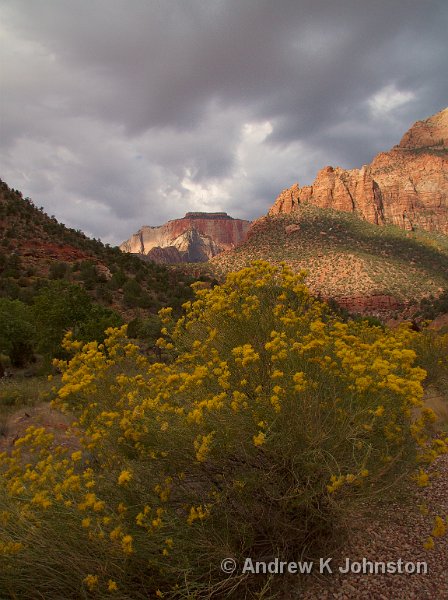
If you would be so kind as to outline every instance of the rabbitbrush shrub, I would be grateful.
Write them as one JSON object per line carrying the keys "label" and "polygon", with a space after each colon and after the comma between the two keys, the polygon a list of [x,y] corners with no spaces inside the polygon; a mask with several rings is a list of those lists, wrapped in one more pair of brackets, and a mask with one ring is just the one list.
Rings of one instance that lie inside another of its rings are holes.
{"label": "rabbitbrush shrub", "polygon": [[175,323],[168,308],[161,311],[163,337],[157,343],[172,357],[168,363],[151,364],[126,337],[125,328],[108,330],[104,344],[75,342],[68,334],[63,345],[74,353],[71,361],[57,361],[63,377],[54,405],[77,415],[79,447],[55,447],[50,434],[32,427],[17,443],[12,456],[3,455],[0,587],[8,597],[145,599],[150,598],[232,598],[269,597],[276,582],[259,575],[223,574],[220,561],[231,556],[241,566],[244,558],[293,560],[329,555],[339,528],[358,515],[359,506],[413,477],[426,485],[425,462],[447,446],[428,441],[427,428],[434,415],[421,407],[423,370],[412,365],[416,354],[406,348],[413,333],[405,328],[392,332],[360,322],[344,323],[307,292],[302,275],[296,276],[287,268],[261,262],[228,276],[225,283],[212,289],[196,288],[196,300],[184,304],[185,315]]}

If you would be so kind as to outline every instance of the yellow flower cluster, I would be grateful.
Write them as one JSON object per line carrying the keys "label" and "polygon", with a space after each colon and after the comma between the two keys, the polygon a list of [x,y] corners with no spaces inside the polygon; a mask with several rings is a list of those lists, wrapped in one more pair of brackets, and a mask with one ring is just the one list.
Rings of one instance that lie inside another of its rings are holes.
{"label": "yellow flower cluster", "polygon": [[257,435],[253,437],[253,441],[255,446],[260,446],[264,444],[266,436],[265,433],[260,431]]}
{"label": "yellow flower cluster", "polygon": [[432,550],[435,546],[434,538],[443,537],[447,532],[447,525],[448,521],[437,515],[434,521],[434,525],[431,534],[423,545],[426,550]]}
{"label": "yellow flower cluster", "polygon": [[124,470],[126,471],[122,471],[119,476],[117,481],[118,483],[118,485],[125,485],[125,484],[130,482],[132,478],[132,474],[130,471]]}
{"label": "yellow flower cluster", "polygon": [[260,357],[255,351],[251,344],[244,344],[243,346],[237,347],[232,350],[232,354],[235,356],[235,364],[245,366],[251,363],[258,361]]}
{"label": "yellow flower cluster", "polygon": [[215,433],[214,431],[206,435],[198,435],[194,442],[194,447],[196,451],[196,460],[199,462],[204,462],[207,458],[210,451],[210,447]]}
{"label": "yellow flower cluster", "polygon": [[210,512],[210,506],[198,505],[200,506],[192,506],[187,519],[187,523],[191,525],[193,523],[197,520],[201,521],[205,519],[209,516]]}
{"label": "yellow flower cluster", "polygon": [[[212,288],[197,285],[195,301],[185,303],[183,317],[175,321],[170,309],[161,310],[163,348],[176,348],[167,362],[153,362],[126,338],[126,327],[108,330],[104,344],[83,344],[66,335],[63,347],[74,354],[70,360],[56,362],[63,378],[52,406],[73,413],[77,420],[71,435],[79,437],[74,448],[60,447],[43,428],[29,428],[10,454],[0,454],[2,512],[0,518],[6,532],[0,542],[1,556],[26,555],[34,537],[44,519],[65,519],[90,557],[100,553],[104,569],[87,566],[79,582],[89,592],[122,590],[125,569],[144,563],[164,582],[169,570],[162,567],[200,538],[214,535],[216,523],[235,528],[221,539],[238,539],[239,534],[257,537],[259,507],[278,498],[279,523],[289,523],[279,536],[303,529],[303,514],[311,515],[322,498],[343,510],[407,473],[422,487],[431,481],[425,465],[448,450],[448,439],[435,439],[431,430],[435,415],[423,406],[423,370],[415,366],[415,352],[409,349],[416,333],[404,325],[393,332],[356,321],[343,322],[313,298],[303,284],[303,274],[296,275],[287,267],[260,262],[229,276],[223,285]],[[445,534],[446,523],[441,517],[435,522],[430,539]],[[242,511],[233,509],[244,500]]]}

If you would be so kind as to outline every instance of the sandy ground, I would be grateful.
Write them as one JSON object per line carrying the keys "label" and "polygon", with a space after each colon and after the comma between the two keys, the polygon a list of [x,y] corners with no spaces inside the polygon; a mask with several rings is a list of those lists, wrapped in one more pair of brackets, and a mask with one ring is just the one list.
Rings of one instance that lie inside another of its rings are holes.
{"label": "sandy ground", "polygon": [[0,438],[0,452],[11,450],[14,446],[15,440],[24,435],[27,428],[31,426],[40,427],[44,427],[55,435],[55,444],[65,445],[71,448],[78,445],[77,441],[72,434],[66,432],[74,419],[51,408],[49,403],[42,403],[35,406],[25,407],[10,414],[5,420],[5,424],[2,428]]}
{"label": "sandy ground", "polygon": [[[435,539],[435,546],[433,550],[425,550],[423,544],[431,533],[433,525],[433,518],[422,515],[411,507],[392,504],[380,518],[371,515],[363,522],[358,523],[349,543],[331,563],[333,575],[311,575],[307,591],[296,596],[289,596],[291,600],[296,597],[305,600],[448,600],[448,535]],[[442,455],[435,463],[432,470],[434,477],[428,487],[420,490],[416,504],[427,504],[430,511],[448,519],[448,455]],[[427,563],[427,574],[385,573],[343,574],[338,571],[338,565],[345,569],[345,558],[361,562],[364,557],[370,561],[393,561],[396,565],[399,558],[412,563],[423,562]]]}

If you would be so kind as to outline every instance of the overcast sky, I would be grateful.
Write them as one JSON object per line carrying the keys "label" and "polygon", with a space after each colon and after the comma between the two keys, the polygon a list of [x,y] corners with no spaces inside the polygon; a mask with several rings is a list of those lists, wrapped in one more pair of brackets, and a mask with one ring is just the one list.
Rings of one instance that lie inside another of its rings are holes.
{"label": "overcast sky", "polygon": [[157,225],[193,210],[224,211],[235,217],[253,219],[266,213],[280,191],[298,181],[300,185],[312,183],[318,170],[328,164],[350,168],[368,163],[378,151],[391,148],[414,121],[428,117],[448,105],[448,1],[439,0],[0,0],[1,76],[1,178],[64,223],[110,243],[120,243],[144,224]]}

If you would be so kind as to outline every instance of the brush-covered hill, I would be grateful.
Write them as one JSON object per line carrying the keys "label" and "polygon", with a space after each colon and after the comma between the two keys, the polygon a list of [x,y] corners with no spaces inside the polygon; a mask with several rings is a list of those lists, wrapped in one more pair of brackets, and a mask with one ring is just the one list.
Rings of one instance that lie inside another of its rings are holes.
{"label": "brush-covered hill", "polygon": [[93,300],[118,312],[127,320],[155,312],[163,306],[169,305],[179,308],[192,293],[189,285],[195,279],[185,271],[143,261],[136,257],[104,244],[98,240],[89,238],[79,230],[70,229],[34,205],[32,201],[0,180],[0,296],[31,303],[34,296],[48,280],[62,280],[79,285],[87,291]]}
{"label": "brush-covered hill", "polygon": [[409,306],[432,294],[436,296],[448,287],[448,237],[442,234],[429,233],[421,230],[410,232],[392,225],[378,226],[358,218],[355,214],[307,205],[292,213],[265,216],[254,223],[245,242],[233,250],[219,255],[210,262],[218,275],[244,267],[254,260],[261,259],[276,263],[285,262],[298,271],[305,269],[308,273],[307,283],[313,291],[325,298],[334,298],[343,306],[353,311],[376,314],[401,312]]}

